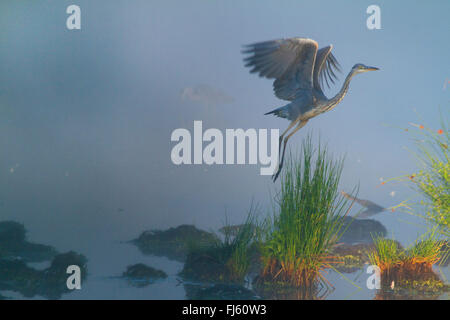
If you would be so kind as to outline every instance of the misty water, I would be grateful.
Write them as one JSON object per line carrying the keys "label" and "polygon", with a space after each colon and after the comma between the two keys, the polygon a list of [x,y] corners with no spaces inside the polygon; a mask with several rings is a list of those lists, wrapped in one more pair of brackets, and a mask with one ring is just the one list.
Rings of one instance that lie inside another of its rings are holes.
{"label": "misty water", "polygon": [[[227,221],[232,224],[242,223],[251,204],[258,203],[261,217],[272,213],[272,197],[281,187],[267,176],[260,176],[260,165],[174,165],[171,160],[171,133],[178,128],[193,130],[194,120],[202,120],[204,129],[251,128],[287,128],[287,121],[262,114],[284,103],[274,97],[270,81],[256,78],[244,68],[240,51],[243,44],[287,36],[310,36],[322,45],[335,44],[334,52],[344,71],[337,85],[326,92],[329,97],[336,92],[353,64],[359,61],[380,67],[381,72],[360,76],[352,82],[348,95],[336,109],[314,119],[290,140],[290,151],[299,150],[302,139],[309,133],[328,145],[335,158],[346,156],[340,189],[349,192],[359,186],[358,196],[388,208],[408,199],[421,200],[408,185],[392,182],[382,185],[381,181],[417,171],[417,164],[408,149],[413,148],[410,121],[439,130],[439,106],[448,106],[448,91],[441,88],[448,75],[439,61],[447,61],[450,46],[436,30],[448,30],[447,10],[434,3],[410,8],[400,3],[384,3],[389,27],[377,33],[367,31],[364,25],[365,9],[369,3],[356,2],[344,7],[327,0],[326,27],[311,13],[322,12],[323,4],[298,3],[294,9],[286,5],[263,1],[257,16],[250,4],[207,3],[203,1],[177,2],[156,1],[157,7],[146,1],[137,1],[134,7],[125,2],[79,1],[79,5],[86,14],[81,32],[70,33],[65,27],[65,3],[1,1],[0,12],[2,42],[0,73],[0,221],[12,220],[25,224],[28,240],[53,246],[60,252],[75,251],[87,257],[89,274],[81,289],[63,295],[62,299],[186,299],[186,292],[177,275],[184,264],[166,258],[144,255],[129,242],[145,230],[164,229],[190,223],[201,229],[216,232]],[[421,218],[397,211],[385,211],[373,217],[386,227],[388,236],[407,246],[427,230]],[[367,275],[363,269],[344,277],[331,270],[325,276],[335,287],[327,299],[373,299],[375,291],[366,288]],[[169,277],[142,288],[132,287],[120,276],[128,266],[140,262],[165,271]],[[416,47],[416,32],[411,32],[410,17],[415,17],[414,27],[430,38],[429,47]],[[11,291],[0,291],[3,296],[21,299],[21,295]],[[39,269],[49,267],[45,262],[29,265]],[[448,278],[450,274],[448,267],[438,271]],[[411,65],[421,66],[419,72],[411,72]],[[434,52],[434,59],[427,58],[430,51]]]}

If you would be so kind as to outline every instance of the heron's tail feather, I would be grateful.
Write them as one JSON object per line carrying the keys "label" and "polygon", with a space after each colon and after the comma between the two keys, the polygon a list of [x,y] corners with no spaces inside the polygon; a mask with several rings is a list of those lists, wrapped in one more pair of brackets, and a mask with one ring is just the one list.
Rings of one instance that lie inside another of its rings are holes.
{"label": "heron's tail feather", "polygon": [[288,106],[290,105],[285,105],[287,106],[280,107],[269,112],[265,113],[265,115],[273,114],[276,116],[283,118],[289,118],[289,111]]}

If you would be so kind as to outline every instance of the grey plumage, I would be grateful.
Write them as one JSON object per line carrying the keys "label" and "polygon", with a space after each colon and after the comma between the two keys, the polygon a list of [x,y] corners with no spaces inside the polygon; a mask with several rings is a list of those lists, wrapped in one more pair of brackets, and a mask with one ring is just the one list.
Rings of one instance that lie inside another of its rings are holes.
{"label": "grey plumage", "polygon": [[[280,145],[284,141],[282,156],[276,173],[273,177],[275,182],[281,170],[287,142],[291,136],[305,125],[312,118],[335,107],[343,98],[347,92],[350,81],[355,74],[378,69],[360,64],[356,64],[347,76],[341,89],[333,98],[328,99],[323,92],[324,82],[328,87],[337,80],[336,72],[341,70],[338,62],[331,52],[333,47],[329,46],[319,49],[316,41],[305,38],[288,38],[256,43],[245,46],[242,52],[248,56],[244,60],[245,66],[251,68],[250,72],[269,79],[274,79],[273,86],[275,95],[280,99],[290,101],[290,103],[267,113],[288,119],[292,122],[280,137]],[[296,125],[297,125],[285,138],[283,137]]]}

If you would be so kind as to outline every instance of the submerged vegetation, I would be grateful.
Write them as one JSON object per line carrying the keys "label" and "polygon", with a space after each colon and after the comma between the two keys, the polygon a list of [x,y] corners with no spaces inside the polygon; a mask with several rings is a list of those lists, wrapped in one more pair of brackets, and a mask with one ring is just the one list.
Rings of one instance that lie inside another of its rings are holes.
{"label": "submerged vegetation", "polygon": [[338,185],[342,169],[343,161],[334,161],[329,157],[326,146],[313,149],[311,138],[307,138],[303,143],[303,150],[301,160],[297,160],[291,156],[281,182],[281,190],[276,200],[276,212],[267,229],[262,247],[263,270],[256,280],[259,285],[295,286],[307,287],[314,291],[319,282],[327,282],[321,272],[336,262],[336,258],[331,254],[331,250],[341,236],[344,230],[344,217],[349,211],[348,201],[338,192]]}

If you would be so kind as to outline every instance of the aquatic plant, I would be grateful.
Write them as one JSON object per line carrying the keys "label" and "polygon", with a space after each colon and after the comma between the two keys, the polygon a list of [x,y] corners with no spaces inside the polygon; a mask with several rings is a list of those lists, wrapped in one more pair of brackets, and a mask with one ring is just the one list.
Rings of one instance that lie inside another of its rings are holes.
{"label": "aquatic plant", "polygon": [[437,232],[429,232],[418,239],[409,248],[403,249],[397,245],[394,240],[378,237],[374,237],[374,250],[369,253],[369,259],[371,264],[376,265],[380,268],[381,284],[384,289],[394,286],[400,287],[414,285],[413,289],[424,288],[429,283],[436,287],[436,281],[441,281],[438,275],[433,272],[433,265],[439,262],[446,253],[441,250],[444,244],[444,242],[438,240]]}
{"label": "aquatic plant", "polygon": [[428,265],[432,265],[436,264],[440,261],[442,257],[447,253],[441,250],[444,245],[444,241],[439,241],[436,233],[432,231],[428,234],[425,234],[417,240],[415,242],[411,248],[407,249],[407,256],[411,261],[411,263],[424,263]]}
{"label": "aquatic plant", "polygon": [[424,141],[417,141],[418,151],[418,155],[421,165],[421,169],[413,180],[418,189],[427,199],[422,202],[427,208],[425,217],[436,224],[444,234],[448,237],[450,236],[450,154],[448,149],[449,141],[449,132],[445,123],[442,121],[442,128],[436,132],[429,130],[424,131]]}
{"label": "aquatic plant", "polygon": [[[450,155],[448,148],[450,141],[450,136],[446,120],[442,117],[441,124],[441,128],[437,130],[425,127],[425,126],[412,123],[410,124],[416,128],[415,132],[417,136],[415,143],[416,149],[413,153],[418,162],[419,168],[418,172],[390,179],[400,181],[408,181],[418,193],[422,195],[423,199],[417,204],[421,206],[417,211],[411,208],[416,205],[407,201],[402,203],[395,207],[401,208],[407,212],[414,215],[420,215],[428,221],[439,227],[439,232],[447,237],[450,237]],[[417,212],[421,212],[425,208],[425,214],[417,214]]]}
{"label": "aquatic plant", "polygon": [[[247,274],[258,245],[256,240],[258,230],[255,212],[255,208],[252,205],[244,223],[239,226],[234,236],[229,232],[225,232],[224,239],[217,239],[214,243],[209,246],[198,246],[194,244],[190,246],[189,252],[183,269],[180,274],[186,278],[204,281],[217,282],[242,282]],[[234,230],[230,228],[222,228],[225,230]]]}
{"label": "aquatic plant", "polygon": [[291,155],[281,180],[281,191],[276,197],[275,213],[267,229],[262,248],[263,269],[257,281],[269,283],[281,283],[297,286],[314,287],[318,281],[328,283],[320,271],[329,267],[337,261],[331,254],[331,249],[341,236],[344,230],[344,218],[351,207],[346,199],[337,191],[343,165],[343,160],[334,161],[329,157],[327,149],[319,144],[318,149],[313,149],[311,135],[303,141],[301,160]]}
{"label": "aquatic plant", "polygon": [[[395,181],[408,182],[416,190],[423,200],[413,203],[408,199],[391,209],[393,210],[400,209],[410,214],[422,217],[429,223],[427,233],[421,237],[408,249],[396,251],[386,243],[390,240],[384,239],[378,239],[376,249],[371,255],[371,263],[379,266],[381,270],[382,287],[394,286],[400,290],[403,296],[408,289],[407,296],[414,292],[436,292],[448,290],[447,286],[432,269],[434,264],[447,265],[449,253],[448,240],[450,236],[450,154],[448,149],[449,141],[449,134],[447,121],[441,116],[441,129],[428,128],[420,124],[411,123],[418,138],[414,140],[416,148],[413,152],[419,167],[418,172],[390,179]],[[388,255],[382,252],[385,250],[399,261],[394,262],[388,260]],[[442,240],[443,235],[447,240]]]}
{"label": "aquatic plant", "polygon": [[373,265],[377,265],[382,273],[386,271],[387,273],[392,268],[397,265],[401,263],[405,256],[405,252],[403,248],[399,247],[398,243],[394,240],[385,238],[380,236],[375,236],[373,240],[374,244],[374,249],[368,253],[369,262]]}
{"label": "aquatic plant", "polygon": [[245,222],[240,227],[235,237],[225,232],[225,238],[220,247],[224,252],[230,252],[228,262],[227,260],[227,265],[233,275],[234,273],[239,278],[243,278],[248,272],[254,256],[258,254],[259,248],[260,227],[257,221],[257,208],[252,204],[248,212]]}

